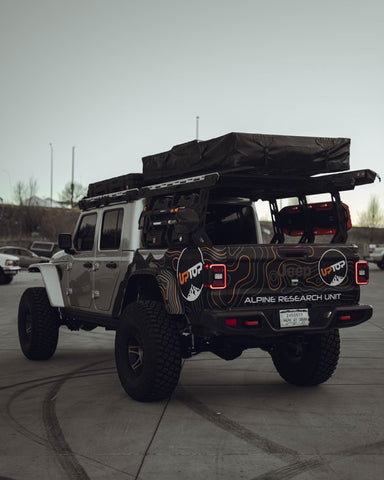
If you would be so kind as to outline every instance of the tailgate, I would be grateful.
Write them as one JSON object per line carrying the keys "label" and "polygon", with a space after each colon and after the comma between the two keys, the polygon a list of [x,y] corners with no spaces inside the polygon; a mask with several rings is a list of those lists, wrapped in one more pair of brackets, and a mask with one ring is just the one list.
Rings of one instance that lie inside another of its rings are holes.
{"label": "tailgate", "polygon": [[355,265],[358,258],[357,246],[341,245],[256,245],[201,248],[205,265],[218,263],[226,266],[227,285],[225,289],[204,289],[204,308],[218,309],[229,308],[258,308],[269,307],[288,308],[304,306],[336,304],[341,305],[358,304],[360,291],[355,279]]}

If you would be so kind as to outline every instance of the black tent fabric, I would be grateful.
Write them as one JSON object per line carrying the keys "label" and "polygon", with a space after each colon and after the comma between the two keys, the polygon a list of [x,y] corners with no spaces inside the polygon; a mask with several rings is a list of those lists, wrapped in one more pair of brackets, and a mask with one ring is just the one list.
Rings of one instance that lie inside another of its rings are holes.
{"label": "black tent fabric", "polygon": [[142,158],[144,182],[148,184],[183,177],[218,171],[250,169],[261,175],[300,175],[309,176],[321,173],[326,173],[349,170],[350,139],[342,138],[310,137],[241,133],[233,132],[207,141],[193,141],[175,146],[169,151],[148,156]]}

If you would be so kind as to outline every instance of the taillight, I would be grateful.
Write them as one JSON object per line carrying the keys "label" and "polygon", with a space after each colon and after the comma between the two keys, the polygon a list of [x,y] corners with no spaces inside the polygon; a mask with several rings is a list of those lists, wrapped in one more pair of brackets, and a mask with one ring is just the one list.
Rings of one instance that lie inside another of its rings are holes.
{"label": "taillight", "polygon": [[238,323],[238,319],[236,318],[228,318],[226,319],[225,320],[225,324],[228,326],[233,327],[237,327]]}
{"label": "taillight", "polygon": [[204,267],[209,270],[210,274],[209,277],[209,281],[206,286],[214,290],[225,289],[227,286],[227,268],[225,264],[209,264]]}
{"label": "taillight", "polygon": [[358,285],[367,285],[369,282],[369,266],[367,261],[357,261],[355,265],[355,280]]}
{"label": "taillight", "polygon": [[362,318],[363,313],[359,311],[353,311],[351,312],[340,312],[338,315],[338,320],[343,321],[353,321],[360,320],[361,316]]}
{"label": "taillight", "polygon": [[252,320],[233,318],[226,318],[224,323],[228,326],[233,327],[260,327],[261,325],[261,320],[257,320],[253,319]]}

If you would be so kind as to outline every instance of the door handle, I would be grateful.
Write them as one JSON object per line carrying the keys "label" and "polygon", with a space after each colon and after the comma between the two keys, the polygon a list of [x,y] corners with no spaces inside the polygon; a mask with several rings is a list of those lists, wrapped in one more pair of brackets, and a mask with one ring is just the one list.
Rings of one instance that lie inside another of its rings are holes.
{"label": "door handle", "polygon": [[93,268],[92,267],[92,263],[91,262],[87,262],[83,264],[83,267],[89,269]]}
{"label": "door handle", "polygon": [[110,262],[112,263],[108,263],[107,262],[106,267],[110,269],[114,269],[117,268],[117,264],[114,262]]}

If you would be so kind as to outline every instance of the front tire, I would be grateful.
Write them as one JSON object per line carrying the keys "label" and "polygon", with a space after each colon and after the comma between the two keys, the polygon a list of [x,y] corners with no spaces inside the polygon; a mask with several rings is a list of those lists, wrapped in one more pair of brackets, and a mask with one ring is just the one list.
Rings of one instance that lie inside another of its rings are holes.
{"label": "front tire", "polygon": [[59,328],[60,324],[57,309],[51,307],[45,288],[42,287],[28,288],[23,294],[20,301],[18,313],[18,330],[20,346],[25,356],[31,360],[47,360],[55,353],[58,341]]}
{"label": "front tire", "polygon": [[340,351],[340,342],[339,331],[336,329],[326,333],[307,336],[303,342],[289,342],[276,345],[270,352],[272,359],[277,371],[284,380],[291,384],[301,386],[314,386],[322,383],[326,381],[331,377],[335,370],[338,362]]}
{"label": "front tire", "polygon": [[0,268],[0,285],[10,284],[13,279],[13,275],[8,275],[4,274],[4,273],[1,267]]}
{"label": "front tire", "polygon": [[167,398],[172,394],[178,382],[181,369],[181,350],[179,333],[175,323],[168,317],[162,304],[154,301],[139,301],[128,305],[122,314],[115,338],[115,357],[117,369],[121,384],[126,392],[135,400],[146,402],[160,400]]}

